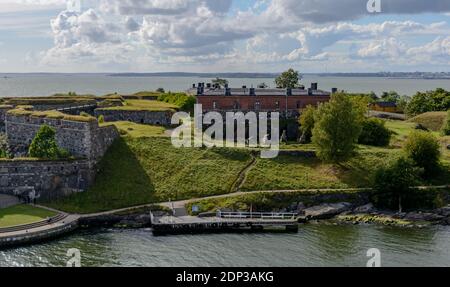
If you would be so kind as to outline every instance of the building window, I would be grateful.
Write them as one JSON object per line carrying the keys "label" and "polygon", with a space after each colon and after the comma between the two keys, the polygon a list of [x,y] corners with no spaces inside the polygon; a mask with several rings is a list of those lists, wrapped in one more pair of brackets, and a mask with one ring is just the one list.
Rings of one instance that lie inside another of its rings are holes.
{"label": "building window", "polygon": [[234,104],[233,108],[235,109],[233,110],[239,110],[240,109],[240,105],[239,102],[235,101]]}
{"label": "building window", "polygon": [[218,108],[218,104],[215,100],[213,103],[213,109],[217,109]]}
{"label": "building window", "polygon": [[278,101],[275,102],[275,107],[276,109],[280,109],[280,102]]}
{"label": "building window", "polygon": [[260,107],[261,105],[259,101],[256,101],[255,104],[255,110],[260,110]]}
{"label": "building window", "polygon": [[297,109],[301,109],[302,107],[302,105],[301,101],[297,101]]}

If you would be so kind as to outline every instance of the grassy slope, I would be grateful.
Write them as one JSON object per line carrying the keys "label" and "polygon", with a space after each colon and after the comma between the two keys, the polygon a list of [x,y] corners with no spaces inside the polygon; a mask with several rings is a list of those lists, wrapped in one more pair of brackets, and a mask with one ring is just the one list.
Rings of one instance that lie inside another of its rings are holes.
{"label": "grassy slope", "polygon": [[427,128],[433,131],[440,131],[443,125],[447,115],[447,112],[429,112],[417,116],[409,120],[411,122],[421,124]]}
{"label": "grassy slope", "polygon": [[[153,126],[147,126],[123,122],[113,123],[127,132],[127,136],[116,142],[108,152],[99,167],[100,171],[94,186],[86,193],[78,194],[58,202],[52,202],[50,206],[72,212],[87,213],[154,202],[207,196],[227,193],[240,172],[250,160],[250,151],[246,149],[209,149],[187,148],[177,149],[172,146],[169,138],[164,137],[163,130]],[[367,187],[371,185],[373,172],[380,166],[392,159],[401,155],[401,146],[407,136],[414,128],[414,123],[388,121],[387,125],[395,134],[390,148],[378,148],[359,145],[356,157],[338,166],[321,163],[318,159],[308,159],[289,156],[281,156],[275,159],[257,159],[255,166],[249,171],[241,190],[270,190],[291,189]],[[450,152],[444,151],[443,162],[447,172],[429,184],[447,183],[450,176]],[[284,148],[301,148],[309,150],[315,148],[310,145],[289,145]]]}
{"label": "grassy slope", "polygon": [[135,138],[144,137],[156,137],[165,136],[166,129],[164,127],[158,126],[146,125],[142,125],[130,122],[124,121],[120,121],[118,122],[113,122],[101,124],[101,126],[115,125],[119,131],[123,135],[128,135]]}
{"label": "grassy slope", "polygon": [[43,220],[48,217],[52,217],[56,215],[56,213],[43,209],[27,205],[19,205],[3,209],[0,209],[0,228],[5,227],[27,224]]}
{"label": "grassy slope", "polygon": [[115,110],[136,111],[172,111],[177,109],[178,107],[174,105],[159,101],[147,100],[126,100],[124,106],[111,107],[107,108],[103,108],[103,110]]}
{"label": "grassy slope", "polygon": [[157,137],[134,137],[127,136],[115,142],[100,164],[96,183],[88,192],[74,195],[56,202],[49,203],[50,206],[72,212],[86,213],[138,205],[147,203],[189,198],[228,193],[234,181],[240,172],[251,159],[249,151],[245,150],[215,149],[196,149],[192,148],[178,149],[173,147],[169,138]]}

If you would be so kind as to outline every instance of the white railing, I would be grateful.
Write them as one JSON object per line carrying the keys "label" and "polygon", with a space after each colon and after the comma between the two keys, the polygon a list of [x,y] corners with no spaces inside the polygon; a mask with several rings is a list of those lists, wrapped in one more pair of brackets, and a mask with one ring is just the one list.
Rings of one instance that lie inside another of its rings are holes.
{"label": "white railing", "polygon": [[249,219],[247,218],[254,219],[295,219],[298,215],[294,213],[284,213],[278,212],[280,213],[274,212],[270,213],[256,212],[223,212],[219,210],[218,212],[217,210],[217,217],[221,218],[236,219]]}

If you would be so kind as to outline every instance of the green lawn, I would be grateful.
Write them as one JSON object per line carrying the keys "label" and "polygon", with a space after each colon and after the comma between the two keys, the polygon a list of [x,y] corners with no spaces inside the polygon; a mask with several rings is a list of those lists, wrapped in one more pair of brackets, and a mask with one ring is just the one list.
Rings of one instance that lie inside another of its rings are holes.
{"label": "green lawn", "polygon": [[44,220],[48,217],[52,217],[56,215],[54,212],[28,205],[18,205],[4,209],[0,209],[0,228],[13,226],[27,224],[36,222]]}
{"label": "green lawn", "polygon": [[114,110],[135,111],[173,111],[179,108],[178,107],[178,106],[171,104],[159,101],[151,100],[127,100],[124,102],[124,106],[111,107],[100,109],[103,110]]}
{"label": "green lawn", "polygon": [[154,137],[167,136],[165,132],[166,132],[166,128],[159,126],[145,125],[124,121],[120,121],[118,122],[103,123],[102,126],[115,125],[119,131],[123,135],[128,135],[135,138],[148,137]]}

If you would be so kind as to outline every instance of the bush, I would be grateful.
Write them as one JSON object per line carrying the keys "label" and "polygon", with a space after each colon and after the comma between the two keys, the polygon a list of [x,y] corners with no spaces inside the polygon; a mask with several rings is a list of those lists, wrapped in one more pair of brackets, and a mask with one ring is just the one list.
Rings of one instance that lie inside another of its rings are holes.
{"label": "bush", "polygon": [[447,117],[445,122],[442,128],[442,134],[444,135],[448,135],[446,136],[450,135],[450,109],[447,113]]}
{"label": "bush", "polygon": [[89,114],[85,112],[81,112],[80,115],[80,116],[85,117],[90,117],[90,115]]}
{"label": "bush", "polygon": [[158,88],[156,91],[156,92],[161,93],[165,93],[165,92],[164,88]]}
{"label": "bush", "polygon": [[428,132],[416,130],[411,133],[408,138],[404,146],[404,150],[408,158],[412,159],[418,167],[424,168],[424,176],[429,176],[435,174],[439,169],[440,151],[440,147],[438,139],[430,133]]}
{"label": "bush", "polygon": [[364,121],[361,134],[360,134],[358,142],[363,145],[378,146],[387,146],[390,142],[391,137],[391,133],[389,129],[385,127],[385,122],[379,119],[369,118]]}
{"label": "bush", "polygon": [[170,93],[164,93],[158,96],[158,101],[160,101],[176,105],[177,106],[183,111],[193,111],[194,107],[196,103],[196,98],[192,96],[190,96],[184,93],[172,93],[168,92]]}
{"label": "bush", "polygon": [[32,157],[44,159],[50,159],[52,160],[64,158],[69,158],[70,154],[65,150],[59,148],[56,142],[56,133],[54,129],[46,125],[42,125],[36,135],[31,144],[29,148],[29,156]]}
{"label": "bush", "polygon": [[437,111],[447,111],[450,107],[450,92],[443,89],[437,89],[434,91],[429,91],[425,93],[418,92],[417,94],[413,96],[411,100],[408,104],[406,109],[407,115],[413,116],[424,113],[428,112]]}
{"label": "bush", "polygon": [[302,141],[307,142],[311,142],[312,132],[315,123],[314,118],[314,113],[316,112],[316,108],[313,106],[309,105],[302,113],[300,117],[299,124],[300,122],[300,130],[302,134]]}
{"label": "bush", "polygon": [[364,110],[359,101],[353,101],[350,97],[345,94],[334,94],[329,102],[321,105],[315,113],[315,122],[312,140],[317,147],[317,153],[320,159],[334,163],[346,160],[352,156],[362,128],[362,122],[364,118]]}
{"label": "bush", "polygon": [[400,158],[386,167],[378,169],[375,175],[374,188],[375,191],[373,200],[375,204],[381,207],[394,208],[398,207],[401,213],[402,208],[402,200],[404,201],[411,193],[411,187],[417,185],[422,171],[420,168],[416,167],[415,162],[407,158]]}
{"label": "bush", "polygon": [[98,118],[98,123],[101,124],[105,122],[103,114],[102,116],[101,114]]}

